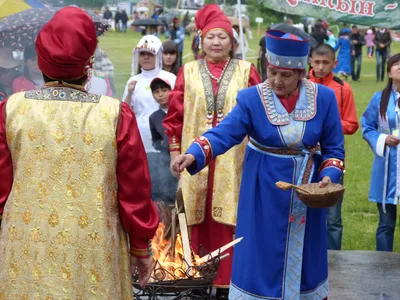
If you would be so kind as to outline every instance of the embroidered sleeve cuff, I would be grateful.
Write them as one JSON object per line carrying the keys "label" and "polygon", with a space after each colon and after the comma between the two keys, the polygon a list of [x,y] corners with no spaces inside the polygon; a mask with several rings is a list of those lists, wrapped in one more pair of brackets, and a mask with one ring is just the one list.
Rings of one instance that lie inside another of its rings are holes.
{"label": "embroidered sleeve cuff", "polygon": [[213,157],[212,154],[212,150],[211,145],[207,139],[208,138],[206,138],[202,136],[196,139],[195,139],[191,146],[189,148],[186,154],[192,154],[195,158],[195,162],[186,170],[192,175],[193,175],[197,173],[207,165],[210,163]]}
{"label": "embroidered sleeve cuff", "polygon": [[376,145],[375,150],[376,148],[376,155],[381,156],[379,157],[384,157],[384,152],[386,144],[385,142],[388,135],[383,133],[379,135]]}
{"label": "embroidered sleeve cuff", "polygon": [[169,147],[169,151],[172,152],[179,152],[180,154],[181,150],[181,145],[179,144],[170,144]]}
{"label": "embroidered sleeve cuff", "polygon": [[169,148],[170,152],[181,152],[181,143],[180,138],[177,137],[177,136],[173,136],[169,138]]}
{"label": "embroidered sleeve cuff", "polygon": [[319,179],[320,181],[323,177],[327,176],[331,178],[332,182],[337,183],[341,180],[340,179],[343,175],[345,166],[344,162],[338,159],[337,159],[331,158],[333,159],[328,159],[323,162],[319,170]]}
{"label": "embroidered sleeve cuff", "polygon": [[147,243],[147,247],[143,248],[135,248],[131,246],[130,251],[130,255],[138,257],[143,258],[151,257],[153,253],[152,252],[151,240],[150,239]]}
{"label": "embroidered sleeve cuff", "polygon": [[196,143],[201,148],[205,163],[204,164],[204,165],[208,165],[211,161],[213,157],[212,149],[211,145],[209,141],[206,137],[202,136],[198,138],[193,142]]}

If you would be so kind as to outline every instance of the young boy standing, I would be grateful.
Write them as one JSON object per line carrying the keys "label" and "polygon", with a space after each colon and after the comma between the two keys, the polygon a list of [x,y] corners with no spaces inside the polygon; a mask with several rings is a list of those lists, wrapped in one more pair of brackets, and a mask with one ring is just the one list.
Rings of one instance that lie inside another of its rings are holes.
{"label": "young boy standing", "polygon": [[[353,93],[350,85],[334,75],[332,71],[336,66],[337,62],[334,49],[325,43],[313,49],[310,61],[312,69],[310,70],[309,77],[310,80],[315,83],[324,85],[332,89],[335,93],[341,119],[343,133],[347,135],[351,135],[355,133],[359,127]],[[328,250],[341,250],[342,240],[342,232],[343,230],[341,212],[342,202],[343,198],[337,205],[326,209],[327,215],[327,230]]]}
{"label": "young boy standing", "polygon": [[158,201],[162,201],[169,204],[174,204],[177,187],[177,179],[173,177],[170,171],[170,160],[168,138],[164,132],[165,130],[162,124],[163,121],[166,116],[168,108],[168,96],[171,89],[170,83],[166,80],[159,78],[154,78],[150,84],[150,87],[154,98],[159,104],[161,108],[150,115],[149,120],[153,147],[159,151],[152,162],[149,161],[150,173],[152,181],[152,199]]}

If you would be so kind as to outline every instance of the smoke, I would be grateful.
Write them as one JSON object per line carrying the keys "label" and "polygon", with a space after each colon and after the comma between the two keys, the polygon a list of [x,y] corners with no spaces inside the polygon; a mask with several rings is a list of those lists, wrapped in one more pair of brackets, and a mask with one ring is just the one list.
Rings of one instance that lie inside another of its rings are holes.
{"label": "smoke", "polygon": [[171,174],[170,169],[170,157],[168,151],[162,151],[158,153],[147,153],[148,162],[150,173],[152,185],[152,197],[153,201],[161,201],[167,204],[174,204],[175,202],[177,188],[178,184],[178,180]]}

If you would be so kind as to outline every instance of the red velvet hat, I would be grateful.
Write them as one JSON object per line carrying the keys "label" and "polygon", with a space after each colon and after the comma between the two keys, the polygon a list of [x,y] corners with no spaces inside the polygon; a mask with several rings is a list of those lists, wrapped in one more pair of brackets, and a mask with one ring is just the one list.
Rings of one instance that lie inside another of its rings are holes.
{"label": "red velvet hat", "polygon": [[224,29],[233,39],[233,32],[232,25],[227,17],[220,9],[216,4],[209,4],[201,9],[196,13],[195,20],[196,28],[201,31],[201,35],[204,37],[209,30],[216,29]]}
{"label": "red velvet hat", "polygon": [[38,65],[41,71],[47,76],[53,79],[60,80],[71,80],[80,78],[87,74],[88,69],[92,66],[94,59],[94,55],[97,45],[97,40],[95,27],[94,23],[89,15],[81,9],[76,7],[65,7],[57,12],[51,20],[43,27],[38,36],[36,42],[36,49],[38,56]]}

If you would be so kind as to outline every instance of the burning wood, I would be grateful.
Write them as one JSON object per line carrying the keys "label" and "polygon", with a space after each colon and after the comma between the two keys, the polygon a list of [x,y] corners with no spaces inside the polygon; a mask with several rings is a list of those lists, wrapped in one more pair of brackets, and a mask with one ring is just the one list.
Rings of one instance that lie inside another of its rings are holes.
{"label": "burning wood", "polygon": [[179,213],[178,216],[180,227],[182,241],[184,257],[188,265],[188,271],[190,276],[192,276],[192,269],[191,271],[192,263],[192,256],[190,244],[189,237],[186,220],[186,217],[184,213]]}
{"label": "burning wood", "polygon": [[201,264],[205,263],[210,260],[211,260],[219,255],[223,252],[232,247],[236,244],[240,242],[243,238],[243,237],[239,238],[238,238],[231,242],[216,250],[212,252],[212,253],[201,258],[196,261],[196,264]]}
{"label": "burning wood", "polygon": [[[191,265],[197,265],[195,262],[201,258],[193,252],[189,246],[188,250],[189,254],[185,257],[183,244],[181,234],[177,235],[175,246],[175,254],[172,256],[172,243],[171,239],[164,239],[165,224],[160,223],[155,236],[152,241],[153,257],[156,265],[153,267],[154,273],[152,276],[157,280],[169,280],[184,279],[192,276],[195,278],[200,276],[200,274],[195,272],[191,274]],[[160,270],[167,271],[165,272],[157,272]]]}
{"label": "burning wood", "polygon": [[[222,255],[221,253],[225,251],[242,240],[242,238],[239,238],[224,246],[201,258],[190,248],[189,241],[187,237],[187,245],[184,247],[181,234],[178,234],[176,238],[175,249],[175,255],[172,254],[172,238],[166,240],[164,237],[165,224],[160,223],[155,236],[152,241],[153,255],[154,262],[152,278],[150,282],[182,279],[195,278],[200,278],[202,273],[198,272],[205,267],[217,257],[220,261],[230,256],[228,254]],[[187,235],[187,230],[184,234]],[[185,250],[187,254],[185,256]]]}
{"label": "burning wood", "polygon": [[219,265],[219,261],[229,256],[220,254],[242,240],[242,237],[230,243],[201,258],[191,249],[190,244],[188,230],[183,205],[182,192],[178,190],[177,197],[177,204],[182,203],[171,210],[164,203],[158,203],[157,206],[161,217],[161,221],[152,242],[153,256],[154,262],[153,269],[153,273],[149,282],[155,282],[197,278],[201,278],[205,270],[210,268],[216,273]]}

